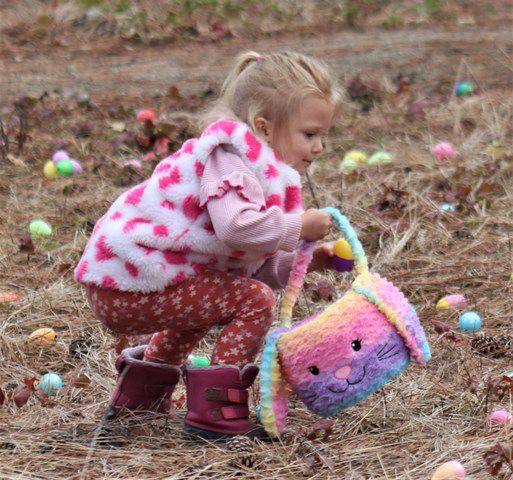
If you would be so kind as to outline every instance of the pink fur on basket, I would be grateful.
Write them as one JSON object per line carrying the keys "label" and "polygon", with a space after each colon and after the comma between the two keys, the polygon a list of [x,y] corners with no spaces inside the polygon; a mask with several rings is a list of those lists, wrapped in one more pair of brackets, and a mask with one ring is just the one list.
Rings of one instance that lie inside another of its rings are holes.
{"label": "pink fur on basket", "polygon": [[291,312],[312,255],[313,245],[304,241],[298,250],[287,288],[284,295],[280,317],[282,325],[271,331],[267,338],[262,358],[260,377],[261,401],[259,416],[264,427],[270,435],[276,436],[283,432],[286,421],[288,398],[290,389],[313,412],[324,417],[331,416],[353,405],[383,386],[388,381],[402,372],[413,357],[419,365],[424,365],[429,359],[431,354],[424,332],[414,308],[399,289],[386,279],[368,271],[367,260],[356,234],[345,217],[334,208],[325,208],[330,212],[350,243],[356,262],[357,276],[350,288],[340,299],[322,311],[291,325]]}

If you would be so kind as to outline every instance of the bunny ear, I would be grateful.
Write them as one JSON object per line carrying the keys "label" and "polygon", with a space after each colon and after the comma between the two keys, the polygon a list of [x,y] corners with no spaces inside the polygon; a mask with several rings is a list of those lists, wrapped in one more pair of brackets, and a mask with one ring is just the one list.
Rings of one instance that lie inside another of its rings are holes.
{"label": "bunny ear", "polygon": [[277,328],[270,332],[267,338],[263,352],[260,370],[260,411],[259,415],[261,423],[269,435],[275,437],[280,435],[283,431],[285,427],[288,404],[288,394],[286,382],[282,375],[279,362],[277,345],[281,334],[289,329],[285,328]]}

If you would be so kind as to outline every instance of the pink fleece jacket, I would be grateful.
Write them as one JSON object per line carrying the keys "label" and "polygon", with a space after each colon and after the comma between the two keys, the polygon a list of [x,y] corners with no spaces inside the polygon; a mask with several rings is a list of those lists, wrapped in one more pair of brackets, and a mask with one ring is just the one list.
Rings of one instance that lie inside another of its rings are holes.
{"label": "pink fleece jacket", "polygon": [[[246,166],[240,157],[219,145],[205,164],[200,190],[200,203],[205,202],[215,231],[220,240],[236,250],[278,251],[268,259],[253,277],[267,284],[274,289],[284,288],[288,280],[294,256],[294,250],[298,242],[301,228],[301,214],[286,214],[278,208],[272,208],[262,212],[259,207],[264,200],[263,193],[254,175]],[[212,196],[212,192],[217,191],[223,180],[236,170],[243,175],[245,184],[252,187],[252,202],[242,198],[234,188],[225,188],[222,195]]]}

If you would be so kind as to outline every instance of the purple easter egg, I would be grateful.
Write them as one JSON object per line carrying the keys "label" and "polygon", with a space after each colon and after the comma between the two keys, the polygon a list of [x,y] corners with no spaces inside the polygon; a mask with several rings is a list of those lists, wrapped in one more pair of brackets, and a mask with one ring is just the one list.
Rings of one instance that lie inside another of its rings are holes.
{"label": "purple easter egg", "polygon": [[56,166],[59,161],[70,158],[69,157],[69,153],[64,150],[59,150],[55,152],[52,157],[52,161]]}
{"label": "purple easter egg", "polygon": [[78,160],[74,159],[70,159],[73,166],[73,174],[79,174],[83,172],[83,168],[81,164]]}
{"label": "purple easter egg", "polygon": [[334,268],[338,271],[343,272],[351,271],[353,269],[354,265],[354,260],[346,259],[343,258],[336,255],[335,254],[332,258],[332,264]]}

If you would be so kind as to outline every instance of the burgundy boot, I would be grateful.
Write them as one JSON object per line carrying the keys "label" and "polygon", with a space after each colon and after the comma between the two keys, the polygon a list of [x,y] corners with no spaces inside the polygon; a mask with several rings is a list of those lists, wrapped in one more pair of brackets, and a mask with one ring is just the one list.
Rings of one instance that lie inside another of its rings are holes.
{"label": "burgundy boot", "polygon": [[215,365],[207,367],[193,367],[187,366],[185,370],[185,378],[187,394],[187,413],[185,419],[185,432],[209,440],[226,440],[237,435],[242,435],[254,438],[266,438],[265,431],[249,419],[248,399],[249,395],[247,390],[253,383],[259,370],[255,364],[249,364],[242,368],[232,365]]}
{"label": "burgundy boot", "polygon": [[143,357],[146,345],[124,349],[116,362],[116,369],[119,371],[116,388],[104,416],[106,420],[111,420],[123,409],[136,412],[149,412],[167,414],[170,408],[172,393],[181,376],[181,371],[179,367],[163,363],[144,361]]}

